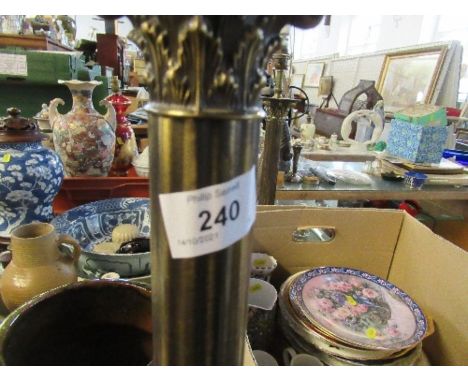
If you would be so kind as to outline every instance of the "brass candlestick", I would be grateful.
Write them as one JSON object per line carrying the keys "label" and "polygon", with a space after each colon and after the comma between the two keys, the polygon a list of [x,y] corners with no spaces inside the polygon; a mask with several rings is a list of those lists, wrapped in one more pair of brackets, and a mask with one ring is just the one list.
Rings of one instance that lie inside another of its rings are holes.
{"label": "brass candlestick", "polygon": [[[294,19],[289,17],[241,16],[131,16],[135,28],[130,37],[143,49],[148,65],[151,102],[148,106],[149,116],[151,217],[151,233],[154,349],[153,365],[242,365],[247,316],[247,296],[250,246],[249,237],[245,237],[232,245],[217,252],[189,259],[174,259],[170,253],[158,195],[196,189],[228,181],[247,172],[257,162],[258,126],[262,113],[257,104],[260,91],[264,82],[261,70],[282,26]],[[317,25],[321,16],[295,17],[299,26]],[[195,223],[181,221],[180,225]]]}
{"label": "brass candlestick", "polygon": [[275,201],[276,187],[278,168],[281,153],[281,160],[286,161],[291,160],[290,147],[291,149],[289,128],[286,120],[289,109],[295,105],[299,101],[297,100],[285,97],[287,90],[284,86],[284,79],[287,71],[290,58],[287,47],[284,40],[280,51],[272,56],[274,68],[275,88],[273,97],[262,97],[263,104],[267,115],[266,117],[265,136],[263,155],[260,172],[260,179],[258,187],[259,192],[258,201],[259,205],[273,205]]}

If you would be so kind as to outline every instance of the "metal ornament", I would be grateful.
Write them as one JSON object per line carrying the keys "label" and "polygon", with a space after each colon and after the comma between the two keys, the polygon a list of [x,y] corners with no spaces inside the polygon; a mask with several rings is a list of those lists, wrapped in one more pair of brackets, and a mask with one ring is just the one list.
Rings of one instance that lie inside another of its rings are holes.
{"label": "metal ornament", "polygon": [[[153,365],[242,365],[247,319],[247,295],[249,280],[249,263],[250,243],[249,236],[220,251],[195,258],[173,260],[167,241],[158,195],[196,189],[228,181],[250,170],[256,164],[259,133],[259,120],[263,115],[258,105],[259,94],[264,84],[263,72],[270,50],[278,41],[277,35],[283,25],[294,20],[290,17],[240,16],[130,16],[135,28],[130,37],[139,45],[146,57],[151,102],[147,108],[149,115],[151,219],[152,284],[153,296]],[[315,26],[321,20],[320,16],[295,17],[298,26]]]}

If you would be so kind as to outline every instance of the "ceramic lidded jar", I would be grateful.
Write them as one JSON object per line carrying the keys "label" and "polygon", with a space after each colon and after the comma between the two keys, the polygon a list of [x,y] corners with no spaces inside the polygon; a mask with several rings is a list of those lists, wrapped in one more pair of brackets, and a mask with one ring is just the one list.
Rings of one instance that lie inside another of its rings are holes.
{"label": "ceramic lidded jar", "polygon": [[[11,234],[11,248],[12,260],[5,269],[0,280],[0,291],[2,299],[7,309],[12,310],[38,295],[51,289],[77,281],[77,273],[76,268],[81,249],[78,243],[68,235],[58,235],[53,225],[46,223],[33,223],[16,228]],[[63,242],[73,247],[72,257],[61,252],[60,246]]]}
{"label": "ceramic lidded jar", "polygon": [[0,237],[8,238],[12,230],[20,225],[35,222],[47,222],[53,219],[52,203],[60,188],[64,177],[63,163],[55,152],[42,146],[41,142],[44,137],[39,131],[34,121],[20,116],[20,110],[15,108],[8,108],[9,117],[0,119]]}
{"label": "ceramic lidded jar", "polygon": [[59,114],[57,110],[58,104],[64,104],[63,100],[58,98],[51,101],[49,109],[49,117],[53,132],[53,137],[55,149],[63,161],[66,175],[71,177],[80,176],[107,176],[111,167],[114,156],[116,119],[114,107],[107,101],[102,99],[101,104],[107,106],[107,114],[103,116],[95,110],[92,100],[92,95],[94,88],[103,83],[98,81],[81,81],[75,80],[65,81],[59,80],[60,84],[66,85],[72,93],[73,103],[71,111],[64,115]]}
{"label": "ceramic lidded jar", "polygon": [[119,81],[117,76],[114,76],[112,80],[112,90],[113,94],[106,98],[113,106],[116,112],[117,127],[116,128],[116,142],[114,159],[112,164],[111,175],[120,176],[126,176],[128,171],[131,167],[133,158],[138,155],[138,151],[134,132],[132,127],[125,114],[126,110],[130,106],[131,102],[129,99],[121,94]]}

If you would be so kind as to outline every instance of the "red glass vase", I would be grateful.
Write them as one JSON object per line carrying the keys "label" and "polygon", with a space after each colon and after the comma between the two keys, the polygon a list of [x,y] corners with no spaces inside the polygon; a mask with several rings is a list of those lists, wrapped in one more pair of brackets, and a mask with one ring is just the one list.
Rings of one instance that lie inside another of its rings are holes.
{"label": "red glass vase", "polygon": [[138,154],[136,141],[134,132],[130,122],[128,120],[125,113],[131,103],[129,99],[121,94],[119,87],[118,79],[115,76],[112,83],[112,88],[113,94],[106,98],[113,106],[115,110],[117,123],[116,132],[116,140],[114,158],[109,176],[127,176],[128,172],[132,165],[132,160]]}

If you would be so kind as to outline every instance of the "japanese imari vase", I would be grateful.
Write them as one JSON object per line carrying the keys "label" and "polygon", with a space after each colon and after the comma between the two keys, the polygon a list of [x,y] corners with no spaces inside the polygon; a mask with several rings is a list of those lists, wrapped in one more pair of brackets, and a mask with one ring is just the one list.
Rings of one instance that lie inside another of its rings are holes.
{"label": "japanese imari vase", "polygon": [[111,167],[114,155],[116,119],[114,107],[107,101],[103,99],[99,104],[107,106],[107,114],[103,116],[95,110],[92,100],[92,93],[94,88],[102,83],[97,81],[81,81],[75,80],[65,81],[59,80],[60,84],[66,85],[72,93],[73,103],[71,111],[64,115],[58,113],[57,108],[58,104],[64,104],[63,100],[58,98],[51,101],[49,112],[50,123],[52,127],[55,150],[59,155],[64,165],[66,176],[107,176]]}

